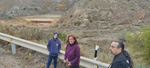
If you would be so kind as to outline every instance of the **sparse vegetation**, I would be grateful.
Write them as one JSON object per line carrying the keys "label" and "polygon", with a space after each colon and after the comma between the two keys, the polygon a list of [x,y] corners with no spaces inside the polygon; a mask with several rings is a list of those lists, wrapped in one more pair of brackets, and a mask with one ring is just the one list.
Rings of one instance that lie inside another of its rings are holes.
{"label": "sparse vegetation", "polygon": [[[0,32],[15,36],[20,38],[33,41],[39,43],[41,41],[43,41],[43,44],[47,44],[48,40],[53,37],[53,32],[55,31],[47,31],[49,32],[40,29],[38,28],[27,28],[21,29],[18,27],[19,28],[15,28],[8,26],[3,26],[1,23],[0,25]],[[61,32],[58,33],[60,34],[59,37],[62,41],[66,41],[66,37],[67,35]]]}

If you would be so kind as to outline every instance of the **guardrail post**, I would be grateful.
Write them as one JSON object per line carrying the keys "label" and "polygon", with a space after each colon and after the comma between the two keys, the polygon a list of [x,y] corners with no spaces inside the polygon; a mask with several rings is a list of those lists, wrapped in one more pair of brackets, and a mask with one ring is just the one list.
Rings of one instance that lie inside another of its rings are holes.
{"label": "guardrail post", "polygon": [[[94,58],[95,62],[97,58],[97,52],[99,48],[100,47],[96,45],[95,50]],[[97,65],[94,65],[94,68],[98,68]]]}
{"label": "guardrail post", "polygon": [[12,53],[13,55],[16,54],[16,45],[13,43],[11,43]]}

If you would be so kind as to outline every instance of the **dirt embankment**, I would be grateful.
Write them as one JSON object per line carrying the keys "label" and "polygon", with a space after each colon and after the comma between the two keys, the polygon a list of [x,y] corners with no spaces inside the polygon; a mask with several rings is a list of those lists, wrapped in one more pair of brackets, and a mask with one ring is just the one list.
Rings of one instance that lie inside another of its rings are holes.
{"label": "dirt embankment", "polygon": [[[12,56],[11,48],[9,44],[7,45],[1,45],[0,43],[0,48],[1,46],[0,51],[0,68],[46,68],[46,65],[48,57],[47,55],[36,52],[22,47],[17,46],[17,54],[13,55]],[[58,63],[57,68],[66,68],[68,67],[64,64],[63,64],[61,60],[58,60]],[[52,64],[50,68],[53,68],[53,62]]]}

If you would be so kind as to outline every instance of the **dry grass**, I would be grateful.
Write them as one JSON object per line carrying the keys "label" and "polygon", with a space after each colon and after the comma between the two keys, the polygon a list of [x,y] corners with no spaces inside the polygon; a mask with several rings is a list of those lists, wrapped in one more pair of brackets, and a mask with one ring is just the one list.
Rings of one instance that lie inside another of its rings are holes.
{"label": "dry grass", "polygon": [[98,45],[100,47],[98,51],[97,57],[97,61],[105,62],[106,63],[110,63],[112,60],[113,55],[110,54],[109,48],[111,41],[107,40],[97,40],[99,41],[95,40],[89,40],[88,42],[92,43],[89,45],[83,45],[81,49],[83,49],[84,53],[83,51],[84,56],[88,57],[92,59],[94,59],[95,46]]}
{"label": "dry grass", "polygon": [[[8,34],[14,36],[24,39],[39,43],[41,43],[45,45],[46,45],[49,39],[53,37],[53,32],[54,34],[55,30],[43,30],[39,28],[35,28],[25,27],[19,27],[7,26],[0,24],[0,32]],[[66,37],[66,34],[59,32],[60,36],[60,39],[63,41],[67,40],[63,37]]]}

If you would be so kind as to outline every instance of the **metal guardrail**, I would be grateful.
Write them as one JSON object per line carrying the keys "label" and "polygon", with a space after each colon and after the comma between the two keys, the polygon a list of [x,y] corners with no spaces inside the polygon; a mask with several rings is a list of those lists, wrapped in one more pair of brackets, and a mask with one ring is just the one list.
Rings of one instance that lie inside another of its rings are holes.
{"label": "metal guardrail", "polygon": [[[12,50],[16,50],[15,49],[14,45],[15,47],[15,43],[16,44],[23,47],[28,48],[35,51],[48,55],[49,53],[46,46],[39,44],[29,41],[15,37],[10,35],[6,34],[0,32],[0,39],[4,40],[13,44],[10,46],[12,46]],[[80,66],[88,68],[93,68],[93,65],[97,65],[101,68],[107,68],[108,66],[108,64],[93,60],[82,56],[80,58]],[[59,56],[58,55],[59,59],[63,60],[64,58],[64,56],[65,52],[61,50]],[[14,51],[13,54],[17,53]]]}

